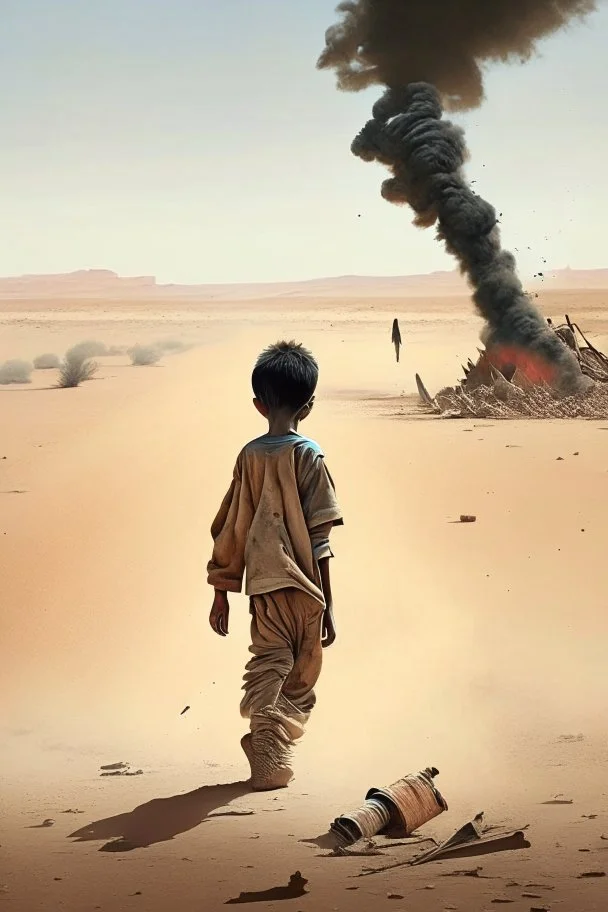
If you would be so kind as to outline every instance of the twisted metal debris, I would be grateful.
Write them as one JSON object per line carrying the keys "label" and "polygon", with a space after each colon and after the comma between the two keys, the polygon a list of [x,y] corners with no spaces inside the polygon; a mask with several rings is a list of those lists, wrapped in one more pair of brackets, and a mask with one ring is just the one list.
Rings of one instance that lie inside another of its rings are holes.
{"label": "twisted metal debris", "polygon": [[480,351],[476,364],[469,359],[467,366],[463,366],[464,377],[457,386],[444,388],[433,398],[428,393],[420,377],[416,376],[421,402],[425,410],[447,418],[491,418],[498,419],[531,418],[536,419],[563,418],[608,419],[608,357],[590,342],[579,327],[566,316],[566,322],[556,327],[547,321],[557,338],[577,359],[582,374],[592,381],[588,389],[576,394],[558,396],[554,388],[543,382],[533,382],[518,368],[503,373],[495,367],[486,351]]}

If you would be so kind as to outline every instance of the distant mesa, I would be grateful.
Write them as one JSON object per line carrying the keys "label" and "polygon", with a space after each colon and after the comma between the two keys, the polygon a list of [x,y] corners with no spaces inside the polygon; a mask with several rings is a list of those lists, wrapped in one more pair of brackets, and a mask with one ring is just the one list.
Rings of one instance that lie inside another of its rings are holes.
{"label": "distant mesa", "polygon": [[0,278],[0,297],[26,298],[31,296],[40,297],[54,297],[82,295],[89,297],[99,294],[104,295],[110,293],[139,292],[143,290],[154,290],[157,286],[155,276],[123,277],[109,270],[91,269],[62,274],[25,275],[21,276]]}
{"label": "distant mesa", "polygon": [[[61,298],[140,300],[253,300],[277,298],[352,298],[436,296],[468,295],[469,291],[463,277],[456,271],[447,271],[416,275],[394,276],[366,276],[348,275],[289,282],[180,285],[176,284],[159,284],[154,275],[122,277],[109,269],[88,269],[62,274],[27,275],[0,278],[0,300],[49,300]],[[574,270],[569,268],[554,270],[543,269],[543,278],[528,283],[528,288],[601,290],[608,289],[608,269]]]}

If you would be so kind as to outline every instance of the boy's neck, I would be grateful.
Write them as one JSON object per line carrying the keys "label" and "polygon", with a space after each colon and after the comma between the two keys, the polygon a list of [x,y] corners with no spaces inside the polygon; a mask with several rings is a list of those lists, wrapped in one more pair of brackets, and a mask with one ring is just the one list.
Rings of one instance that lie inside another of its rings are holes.
{"label": "boy's neck", "polygon": [[290,433],[297,432],[298,424],[297,416],[282,410],[269,413],[268,418],[269,429],[268,436],[284,436]]}

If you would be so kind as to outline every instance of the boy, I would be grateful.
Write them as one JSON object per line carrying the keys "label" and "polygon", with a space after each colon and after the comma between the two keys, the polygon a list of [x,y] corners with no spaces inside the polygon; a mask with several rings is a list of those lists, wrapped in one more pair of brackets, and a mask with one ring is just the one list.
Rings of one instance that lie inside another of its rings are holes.
{"label": "boy", "polygon": [[251,768],[251,783],[254,790],[268,790],[286,787],[293,776],[290,763],[292,745],[302,734],[316,699],[314,690],[322,665],[322,647],[330,646],[336,638],[329,572],[329,535],[332,527],[343,523],[333,484],[318,444],[298,434],[298,426],[312,411],[319,367],[312,354],[296,342],[280,342],[266,349],[258,358],[252,376],[255,408],[268,422],[268,433],[246,445],[237,460],[231,485],[211,529],[215,547],[208,568],[208,582],[216,590],[210,617],[211,628],[221,637],[228,634],[229,606],[227,592],[241,592],[243,575],[246,571],[246,592],[250,597],[252,656],[245,669],[241,715],[250,720],[250,732],[240,741]]}

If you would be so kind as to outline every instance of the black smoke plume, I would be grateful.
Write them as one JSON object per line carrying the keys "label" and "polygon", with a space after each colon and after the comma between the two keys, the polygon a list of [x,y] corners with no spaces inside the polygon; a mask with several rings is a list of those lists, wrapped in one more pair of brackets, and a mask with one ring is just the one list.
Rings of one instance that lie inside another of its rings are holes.
{"label": "black smoke plume", "polygon": [[482,64],[492,61],[525,60],[531,57],[539,40],[561,29],[576,17],[581,18],[597,8],[597,0],[346,0],[337,6],[341,21],[326,31],[326,46],[318,62],[319,68],[331,68],[336,71],[339,87],[346,90],[358,90],[376,83],[395,88],[414,82],[429,82],[437,88],[447,110],[475,108],[483,99]]}
{"label": "black smoke plume", "polygon": [[473,289],[473,299],[487,326],[483,341],[491,352],[501,353],[498,366],[517,366],[566,390],[581,389],[586,385],[575,358],[559,341],[525,292],[517,275],[514,257],[502,249],[495,209],[471,190],[462,172],[467,153],[463,130],[443,118],[443,106],[456,110],[472,109],[483,100],[482,64],[491,60],[526,59],[535,51],[536,41],[597,8],[594,0],[346,0],[337,7],[342,19],[326,32],[326,45],[317,66],[335,69],[340,89],[356,90],[378,83],[387,88],[373,108],[372,117],[352,143],[352,152],[367,161],[377,160],[391,169],[393,176],[382,185],[382,194],[390,203],[409,204],[416,214],[415,223],[423,228],[437,224],[438,237],[456,258]]}

